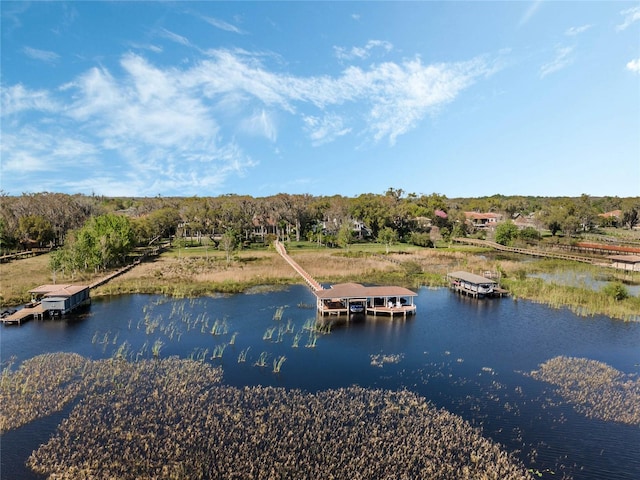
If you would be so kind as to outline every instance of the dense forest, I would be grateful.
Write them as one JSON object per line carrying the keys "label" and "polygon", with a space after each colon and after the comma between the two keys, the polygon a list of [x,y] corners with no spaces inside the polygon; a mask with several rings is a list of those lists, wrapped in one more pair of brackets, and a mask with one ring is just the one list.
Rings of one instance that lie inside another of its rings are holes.
{"label": "dense forest", "polygon": [[68,264],[75,269],[101,269],[122,263],[132,247],[152,244],[160,239],[172,238],[178,241],[214,242],[217,247],[228,249],[240,245],[248,247],[253,243],[266,243],[275,238],[286,240],[307,240],[326,245],[346,245],[355,241],[407,242],[430,247],[435,239],[447,239],[452,236],[474,235],[482,238],[487,235],[486,229],[477,229],[469,220],[469,212],[495,213],[509,228],[498,229],[498,236],[508,232],[507,241],[516,236],[518,231],[510,225],[515,218],[527,218],[525,234],[531,238],[539,237],[541,233],[569,237],[603,227],[634,228],[640,221],[640,198],[594,197],[584,194],[579,197],[494,196],[477,198],[449,198],[441,194],[420,195],[393,188],[381,194],[366,193],[355,197],[284,194],[258,198],[233,194],[214,197],[172,197],[132,198],[40,193],[12,196],[0,194],[0,243],[3,254],[33,248],[58,248],[52,266]]}

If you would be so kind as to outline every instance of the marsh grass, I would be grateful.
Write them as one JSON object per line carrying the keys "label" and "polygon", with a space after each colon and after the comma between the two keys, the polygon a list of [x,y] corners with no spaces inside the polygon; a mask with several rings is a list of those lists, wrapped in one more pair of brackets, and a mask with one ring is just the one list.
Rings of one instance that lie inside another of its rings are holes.
{"label": "marsh grass", "polygon": [[595,291],[588,288],[563,285],[547,282],[539,278],[512,279],[508,278],[502,281],[502,285],[508,289],[514,298],[524,298],[556,308],[568,308],[578,315],[585,316],[592,316],[600,314],[627,321],[640,321],[640,297],[629,297],[621,300],[617,300],[605,291]]}
{"label": "marsh grass", "polygon": [[575,409],[588,417],[640,426],[640,380],[637,375],[627,375],[602,362],[583,358],[559,356],[551,359],[541,365],[538,370],[532,371],[529,375],[538,380],[550,383],[556,386],[559,394],[574,405]]}
{"label": "marsh grass", "polygon": [[[390,391],[357,387],[309,393],[300,390],[257,386],[238,388],[221,385],[222,369],[199,361],[171,358],[133,362],[113,360],[90,361],[74,354],[54,354],[35,358],[7,376],[10,388],[3,389],[2,405],[16,405],[16,412],[1,411],[2,419],[26,421],[30,418],[48,414],[40,405],[55,405],[59,390],[63,401],[81,397],[55,434],[28,457],[28,467],[49,478],[156,478],[160,479],[183,478],[494,478],[517,480],[529,478],[524,465],[460,417],[433,406],[425,399],[408,391]],[[31,392],[45,392],[41,402],[30,402],[35,398]],[[274,364],[282,366],[283,356]],[[70,377],[76,382],[63,382]]]}
{"label": "marsh grass", "polygon": [[[640,282],[640,274],[626,274],[608,269],[558,260],[535,260],[515,255],[499,255],[492,251],[476,247],[455,246],[451,248],[422,248],[401,244],[386,255],[384,245],[370,244],[353,244],[349,250],[321,248],[305,242],[299,244],[289,243],[289,253],[305,270],[322,283],[361,282],[398,285],[410,288],[446,286],[445,274],[453,270],[464,270],[480,274],[487,269],[501,274],[501,283],[517,298],[528,299],[555,307],[566,306],[583,315],[601,314],[624,320],[637,320],[640,307],[638,296],[615,301],[587,288],[574,288],[548,283],[536,283],[527,275],[569,269],[592,272],[596,276],[605,273],[625,281]],[[181,249],[180,255],[173,249],[152,261],[143,263],[92,292],[92,296],[140,293],[154,293],[180,298],[189,298],[217,294],[236,294],[254,289],[277,288],[283,285],[303,283],[301,279],[281,257],[271,249],[253,249],[239,252],[229,266],[221,251],[199,248]],[[0,270],[3,304],[15,304],[28,300],[28,290],[38,284],[49,283],[48,254],[3,264]]]}

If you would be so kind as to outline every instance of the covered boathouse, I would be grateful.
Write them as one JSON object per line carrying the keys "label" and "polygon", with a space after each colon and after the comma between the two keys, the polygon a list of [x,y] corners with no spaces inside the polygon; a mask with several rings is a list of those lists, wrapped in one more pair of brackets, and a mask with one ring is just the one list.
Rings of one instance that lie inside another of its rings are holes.
{"label": "covered boathouse", "polygon": [[29,291],[34,302],[39,300],[43,312],[52,316],[59,316],[69,313],[82,306],[90,304],[90,287],[86,285],[43,285]]}
{"label": "covered boathouse", "polygon": [[330,288],[314,291],[317,298],[317,311],[323,315],[347,315],[351,313],[364,313],[374,315],[387,315],[393,317],[397,315],[405,317],[416,313],[416,306],[413,300],[418,294],[406,288],[395,286],[366,286],[356,283],[335,284]]}
{"label": "covered boathouse", "polygon": [[450,287],[456,292],[478,298],[489,296],[501,296],[506,292],[498,287],[498,283],[490,278],[463,271],[457,271],[446,274]]}

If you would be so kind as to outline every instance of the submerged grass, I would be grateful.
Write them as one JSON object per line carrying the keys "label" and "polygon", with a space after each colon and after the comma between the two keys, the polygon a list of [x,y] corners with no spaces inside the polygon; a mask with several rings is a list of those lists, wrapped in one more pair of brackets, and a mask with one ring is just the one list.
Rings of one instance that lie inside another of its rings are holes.
{"label": "submerged grass", "polygon": [[[17,413],[9,418],[27,420],[43,413],[31,403],[33,396],[23,391],[42,392],[43,403],[58,391],[70,390],[62,399],[63,403],[76,396],[80,399],[52,437],[31,454],[27,465],[36,472],[57,479],[86,478],[105,479],[172,478],[469,478],[530,479],[524,465],[460,417],[433,406],[425,399],[408,391],[392,391],[354,387],[311,393],[295,390],[260,386],[239,388],[221,385],[222,370],[199,361],[170,358],[131,362],[115,359],[93,361],[69,354],[51,354],[33,358],[31,363],[3,376],[3,404],[16,406]],[[69,372],[75,382],[68,383],[59,372]],[[274,369],[283,363],[284,357],[274,360]],[[34,375],[38,369],[55,375]]]}

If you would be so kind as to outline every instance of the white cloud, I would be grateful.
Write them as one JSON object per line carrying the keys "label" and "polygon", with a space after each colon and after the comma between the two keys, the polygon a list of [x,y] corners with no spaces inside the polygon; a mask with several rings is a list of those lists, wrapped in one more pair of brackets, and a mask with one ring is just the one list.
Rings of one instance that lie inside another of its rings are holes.
{"label": "white cloud", "polygon": [[55,63],[60,58],[58,54],[54,52],[32,48],[32,47],[25,46],[22,50],[28,56],[33,59],[41,61],[48,63]]}
{"label": "white cloud", "polygon": [[164,28],[161,28],[158,35],[173,42],[186,46],[191,46],[190,41],[185,37],[170,31]]}
{"label": "white cloud", "polygon": [[640,74],[640,58],[629,61],[628,64],[627,62],[626,68],[631,71]]}
{"label": "white cloud", "polygon": [[589,24],[588,24],[576,27],[571,27],[565,31],[565,35],[568,36],[576,36],[588,30],[593,26]]}
{"label": "white cloud", "polygon": [[313,146],[318,146],[333,141],[338,137],[343,136],[351,132],[352,129],[344,126],[343,118],[335,114],[327,114],[322,117],[310,116],[303,116],[303,122],[311,140]]}
{"label": "white cloud", "polygon": [[381,49],[386,53],[390,52],[393,48],[392,44],[386,41],[375,40],[371,40],[363,47],[352,47],[348,49],[344,47],[334,46],[334,51],[337,58],[341,60],[365,59],[369,57],[374,49]]}
{"label": "white cloud", "polygon": [[518,27],[521,27],[527,23],[535,14],[542,5],[542,0],[534,0],[531,4],[523,14],[518,24]]}
{"label": "white cloud", "polygon": [[229,23],[222,20],[211,17],[205,16],[200,16],[204,21],[217,28],[226,31],[239,34],[244,34],[245,32],[233,25]]}
{"label": "white cloud", "polygon": [[54,111],[60,108],[57,102],[51,98],[49,92],[42,90],[29,90],[20,84],[7,87],[3,86],[1,90],[2,107],[1,112],[3,117],[29,110],[46,111]]}
{"label": "white cloud", "polygon": [[[423,65],[420,59],[408,60],[399,64],[392,62],[371,65],[368,69],[349,67],[338,76],[297,77],[269,72],[255,58],[247,60],[227,51],[209,52],[215,58],[203,62],[186,75],[189,88],[199,84],[208,98],[223,102],[230,97],[235,101],[248,102],[257,101],[272,108],[280,108],[296,116],[298,109],[318,108],[322,111],[329,106],[338,106],[358,110],[358,119],[373,136],[376,141],[388,137],[391,143],[414,126],[431,109],[452,101],[460,91],[472,84],[478,77],[492,74],[496,67],[481,57],[472,61],[451,64]],[[308,118],[322,117],[323,111],[320,115],[305,113]],[[343,128],[353,128],[350,124]]]}
{"label": "white cloud", "polygon": [[277,129],[274,121],[269,113],[264,109],[256,111],[250,116],[241,122],[241,129],[246,133],[250,135],[264,137],[274,143],[277,139]]}
{"label": "white cloud", "polygon": [[2,152],[2,169],[6,172],[26,174],[37,172],[51,172],[63,170],[67,168],[77,168],[94,164],[97,149],[89,143],[77,138],[69,137],[55,129],[51,131],[29,125],[14,130],[10,128],[3,131]]}
{"label": "white cloud", "polygon": [[130,47],[139,50],[146,50],[151,51],[155,53],[162,53],[163,51],[162,47],[152,44],[142,44],[133,42],[128,44]]}
{"label": "white cloud", "polygon": [[[310,143],[316,147],[352,132],[371,141],[388,140],[390,144],[417,125],[425,116],[452,101],[465,89],[482,77],[493,73],[497,67],[484,57],[458,63],[426,65],[419,59],[371,64],[367,68],[350,67],[335,76],[298,76],[270,70],[263,62],[273,57],[219,50],[209,52],[209,57],[190,67],[158,67],[136,53],[128,53],[120,59],[121,71],[94,67],[53,92],[28,90],[20,85],[2,88],[3,115],[13,115],[11,125],[3,126],[3,135],[14,139],[11,150],[3,145],[3,167],[41,169],[49,167],[44,159],[53,159],[58,168],[66,162],[93,178],[116,178],[114,187],[84,181],[75,185],[104,194],[113,194],[127,188],[128,195],[154,195],[160,192],[192,192],[219,188],[229,176],[240,176],[257,164],[233,139],[238,132],[264,137],[275,144],[278,138],[276,118],[282,113],[290,116],[308,136]],[[101,172],[93,166],[97,157],[107,164]],[[386,48],[386,44],[373,42],[369,48]],[[40,114],[35,123],[26,114]]]}
{"label": "white cloud", "polygon": [[634,23],[640,20],[640,5],[632,8],[619,12],[625,17],[622,23],[616,26],[616,30],[620,31],[624,30]]}
{"label": "white cloud", "polygon": [[543,65],[540,69],[540,77],[543,78],[552,73],[554,73],[566,67],[572,63],[570,56],[574,49],[573,47],[564,47],[560,46],[556,48],[556,55],[554,59],[550,62]]}

